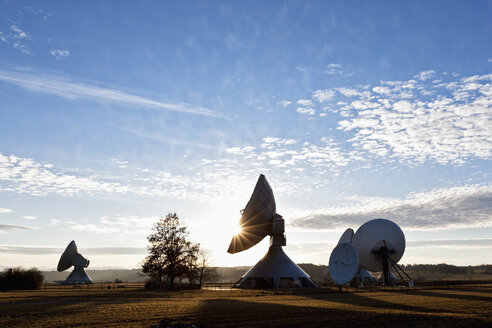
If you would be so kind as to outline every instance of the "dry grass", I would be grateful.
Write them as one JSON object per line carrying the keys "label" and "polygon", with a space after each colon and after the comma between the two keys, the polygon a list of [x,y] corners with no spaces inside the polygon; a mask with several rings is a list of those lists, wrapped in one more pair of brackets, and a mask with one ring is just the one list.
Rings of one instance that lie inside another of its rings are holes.
{"label": "dry grass", "polygon": [[244,291],[238,290],[216,291],[211,290],[166,292],[137,290],[61,291],[0,292],[0,327],[151,327],[164,319],[168,322],[184,324],[192,323],[199,327],[348,327],[371,327],[378,325],[393,327],[492,327],[492,285],[478,287],[435,289],[387,289],[364,291],[336,292],[332,290],[289,291],[285,292],[263,291]]}

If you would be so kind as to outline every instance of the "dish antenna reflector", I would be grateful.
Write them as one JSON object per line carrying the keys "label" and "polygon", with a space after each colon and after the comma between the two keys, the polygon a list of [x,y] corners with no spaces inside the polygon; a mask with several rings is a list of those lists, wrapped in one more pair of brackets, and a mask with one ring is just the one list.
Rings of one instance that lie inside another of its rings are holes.
{"label": "dish antenna reflector", "polygon": [[234,254],[248,249],[252,247],[268,236],[270,236],[270,246],[266,255],[254,266],[247,272],[243,276],[234,286],[242,288],[287,288],[318,287],[318,285],[298,266],[284,253],[282,246],[286,246],[285,227],[285,222],[281,215],[276,213],[276,205],[273,192],[264,175],[262,173],[259,177],[251,197],[242,213],[239,223],[241,228],[241,232],[234,235],[228,249],[228,253]]}
{"label": "dish antenna reflector", "polygon": [[337,245],[343,243],[351,243],[354,234],[354,230],[352,228],[348,228],[342,235],[339,240]]}
{"label": "dish antenna reflector", "polygon": [[[253,193],[245,208],[241,211],[242,215],[239,224],[241,229],[240,233],[234,235],[228,249],[228,253],[234,254],[248,249],[260,242],[268,235],[272,234],[272,226],[276,213],[276,204],[273,192],[268,182],[263,174],[261,174],[254,189]],[[281,217],[279,214],[277,220],[279,224],[278,230],[283,230],[280,223]],[[279,232],[279,234],[283,234],[283,231]]]}
{"label": "dish antenna reflector", "polygon": [[84,269],[89,266],[89,260],[83,257],[78,251],[75,241],[71,241],[61,256],[57,267],[57,271],[61,272],[66,270],[73,266],[74,266],[74,270],[70,274],[61,284],[92,284],[92,280],[87,274]]}
{"label": "dish antenna reflector", "polygon": [[352,243],[356,249],[359,255],[360,267],[372,271],[382,271],[384,278],[384,284],[389,286],[392,282],[389,269],[389,265],[396,267],[398,262],[404,254],[406,243],[404,234],[400,227],[395,223],[389,220],[383,219],[375,219],[367,222],[362,225],[353,236]]}
{"label": "dish antenna reflector", "polygon": [[335,283],[340,286],[345,284],[349,282],[354,278],[357,273],[359,269],[359,257],[356,250],[353,245],[347,242],[342,242],[337,245],[332,252],[330,256],[329,263],[329,269],[330,275]]}

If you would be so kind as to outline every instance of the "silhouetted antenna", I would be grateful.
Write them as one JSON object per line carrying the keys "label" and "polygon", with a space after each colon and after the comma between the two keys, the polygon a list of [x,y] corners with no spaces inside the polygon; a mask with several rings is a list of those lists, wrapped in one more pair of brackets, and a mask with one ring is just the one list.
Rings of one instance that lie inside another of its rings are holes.
{"label": "silhouetted antenna", "polygon": [[240,221],[241,232],[233,236],[232,240],[227,251],[232,254],[246,250],[252,247],[268,236],[270,236],[270,246],[267,254],[240,279],[234,286],[241,288],[287,288],[318,287],[316,283],[298,266],[283,252],[282,247],[286,245],[285,228],[285,222],[281,215],[276,213],[276,205],[273,192],[264,175],[261,174],[259,177],[251,197],[242,213]]}

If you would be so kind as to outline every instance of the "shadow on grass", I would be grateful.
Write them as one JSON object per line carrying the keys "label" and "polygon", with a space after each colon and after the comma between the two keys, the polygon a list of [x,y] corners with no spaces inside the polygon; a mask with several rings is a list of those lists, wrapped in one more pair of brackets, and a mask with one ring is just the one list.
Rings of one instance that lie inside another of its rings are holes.
{"label": "shadow on grass", "polygon": [[[492,302],[492,296],[483,296],[462,294],[458,292],[465,290],[461,289],[454,290],[448,289],[445,290],[449,292],[438,292],[435,290],[430,291],[426,290],[407,290],[403,291],[391,290],[386,290],[389,292],[399,293],[407,295],[430,296],[428,297],[446,298],[457,299],[471,301],[485,301]],[[483,292],[480,290],[470,290],[467,292]]]}
{"label": "shadow on grass", "polygon": [[490,327],[491,321],[472,318],[464,318],[455,316],[443,315],[415,314],[407,314],[391,312],[380,313],[373,311],[366,311],[344,310],[332,307],[315,306],[291,305],[231,299],[210,299],[202,302],[198,310],[189,316],[175,319],[163,318],[162,325],[157,325],[152,327],[245,327],[249,328],[256,327],[293,327],[297,328],[310,327],[373,327],[377,326],[392,327]]}
{"label": "shadow on grass", "polygon": [[[333,302],[370,308],[400,311],[408,311],[419,312],[425,314],[432,314],[441,313],[444,311],[439,309],[434,309],[418,306],[409,305],[387,301],[365,296],[360,294],[345,292],[347,293],[339,292],[341,293],[329,294],[318,294],[304,295],[302,296],[321,301],[329,302]],[[446,312],[451,313],[463,313],[460,311],[454,311],[446,308]]]}

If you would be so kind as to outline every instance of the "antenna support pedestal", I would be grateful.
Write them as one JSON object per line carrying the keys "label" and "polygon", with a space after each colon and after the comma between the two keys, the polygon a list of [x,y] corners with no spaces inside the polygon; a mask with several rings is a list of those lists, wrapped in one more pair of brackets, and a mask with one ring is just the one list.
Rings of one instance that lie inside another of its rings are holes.
{"label": "antenna support pedestal", "polygon": [[286,238],[284,233],[285,231],[285,222],[281,215],[275,213],[275,217],[272,221],[272,233],[270,236],[270,246],[286,246]]}
{"label": "antenna support pedestal", "polygon": [[372,252],[377,255],[381,258],[383,272],[384,282],[384,286],[392,286],[393,282],[390,278],[390,274],[388,262],[389,258],[389,254],[390,255],[396,254],[394,250],[388,250],[388,248],[383,246],[378,250],[373,250]]}

